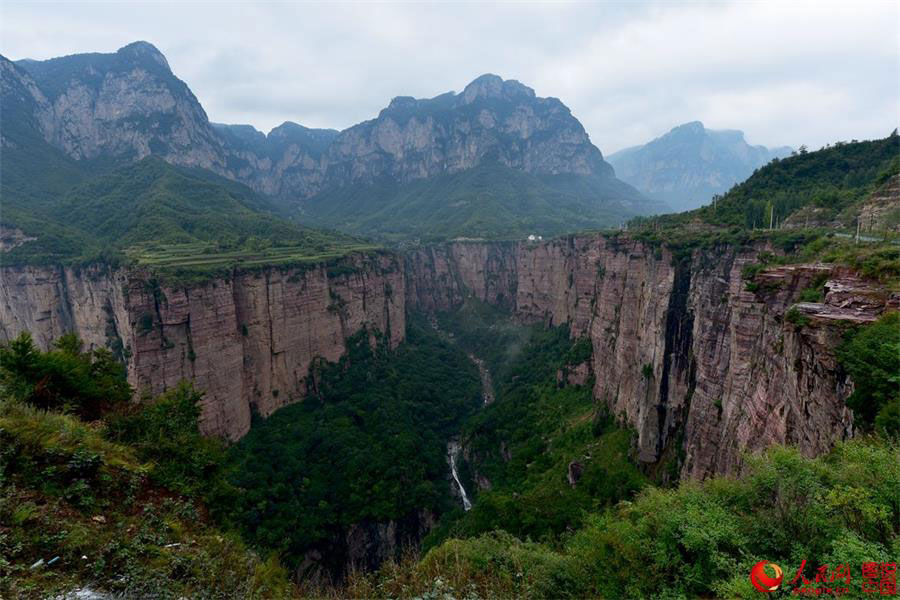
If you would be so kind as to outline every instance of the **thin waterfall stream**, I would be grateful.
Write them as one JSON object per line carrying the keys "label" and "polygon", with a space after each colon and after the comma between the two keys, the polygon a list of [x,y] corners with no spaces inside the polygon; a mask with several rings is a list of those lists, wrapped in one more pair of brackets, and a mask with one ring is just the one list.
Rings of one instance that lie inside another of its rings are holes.
{"label": "thin waterfall stream", "polygon": [[458,441],[454,439],[448,442],[448,451],[447,453],[453,479],[457,485],[458,491],[462,500],[464,510],[467,511],[471,509],[472,505],[469,499],[466,491],[458,475],[456,460],[459,454],[461,447]]}
{"label": "thin waterfall stream", "polygon": [[[452,476],[463,504],[464,511],[468,511],[472,508],[472,504],[458,474],[457,460],[461,450],[461,444],[457,438],[452,438],[447,445],[447,454]],[[471,353],[467,353],[468,357],[478,369],[482,390],[482,398],[484,406],[494,401],[493,385],[491,375],[483,360]],[[455,343],[452,334],[447,335],[439,327],[436,317],[432,315],[430,319],[430,325],[437,332],[444,335],[451,341]]]}

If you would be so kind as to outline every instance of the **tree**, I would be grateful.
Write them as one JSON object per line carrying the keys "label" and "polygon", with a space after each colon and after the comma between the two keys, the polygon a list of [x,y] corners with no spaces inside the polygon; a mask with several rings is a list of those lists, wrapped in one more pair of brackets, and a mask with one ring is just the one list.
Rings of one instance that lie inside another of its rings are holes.
{"label": "tree", "polygon": [[897,404],[900,399],[900,313],[894,312],[883,316],[876,322],[854,332],[838,351],[838,357],[854,383],[854,391],[847,401],[864,428],[872,428],[876,423],[885,433],[899,434],[897,414]]}
{"label": "tree", "polygon": [[83,342],[74,334],[63,335],[54,345],[54,349],[44,352],[37,349],[30,334],[25,332],[6,346],[0,348],[0,382],[7,394],[19,400],[47,410],[60,410],[74,413],[83,419],[92,420],[100,418],[118,405],[126,402],[132,397],[132,390],[126,379],[125,367],[115,360],[111,352],[105,348],[82,352]]}

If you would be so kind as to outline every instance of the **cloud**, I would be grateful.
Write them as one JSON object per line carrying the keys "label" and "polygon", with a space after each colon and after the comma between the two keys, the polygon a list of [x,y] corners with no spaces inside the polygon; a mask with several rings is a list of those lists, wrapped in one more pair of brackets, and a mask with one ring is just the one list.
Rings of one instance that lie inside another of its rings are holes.
{"label": "cloud", "polygon": [[900,5],[894,2],[799,2],[542,4],[280,3],[20,3],[7,1],[0,4],[0,52],[11,58],[45,58],[78,52],[112,51],[136,39],[151,41],[163,51],[176,74],[188,83],[213,121],[253,124],[265,132],[287,119],[315,127],[343,128],[375,116],[396,94],[426,97],[461,88],[485,71],[520,80],[542,95],[560,97],[583,123],[594,141],[606,153],[648,140],[683,122],[700,119],[710,127],[743,129],[752,143],[817,147],[835,140],[884,136],[900,122]]}

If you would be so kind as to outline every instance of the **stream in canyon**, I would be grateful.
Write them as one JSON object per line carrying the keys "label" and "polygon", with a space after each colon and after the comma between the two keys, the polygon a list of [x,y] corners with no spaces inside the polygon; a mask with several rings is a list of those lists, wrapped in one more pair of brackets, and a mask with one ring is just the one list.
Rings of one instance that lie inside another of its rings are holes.
{"label": "stream in canyon", "polygon": [[[458,493],[462,501],[464,510],[468,511],[473,507],[458,473],[457,462],[461,449],[461,445],[458,439],[452,438],[447,445],[447,455],[453,481],[456,485]],[[483,359],[479,358],[472,353],[467,353],[468,357],[478,369],[482,390],[483,405],[489,404],[495,399],[491,374]],[[456,343],[452,334],[448,334],[441,330],[435,316],[431,315],[429,321],[432,328],[452,343]]]}
{"label": "stream in canyon", "polygon": [[[455,483],[465,511],[471,510],[472,505],[465,489],[459,477],[457,467],[457,459],[461,450],[461,446],[458,440],[454,438],[449,441],[447,447],[447,454],[452,476]],[[483,360],[470,353],[466,355],[475,365],[478,369],[482,388],[482,397],[484,406],[491,403],[494,399],[492,380],[490,372]],[[434,321],[432,324],[435,329],[440,331]]]}

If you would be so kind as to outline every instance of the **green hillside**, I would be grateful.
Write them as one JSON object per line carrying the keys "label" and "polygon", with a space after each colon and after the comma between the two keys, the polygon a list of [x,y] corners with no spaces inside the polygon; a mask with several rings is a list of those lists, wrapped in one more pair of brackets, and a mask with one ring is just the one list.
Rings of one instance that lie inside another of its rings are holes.
{"label": "green hillside", "polygon": [[[249,188],[204,171],[175,167],[158,158],[148,157],[138,162],[107,170],[89,179],[82,164],[58,159],[71,169],[54,185],[31,183],[41,178],[25,176],[19,163],[10,164],[11,181],[4,181],[4,199],[10,198],[3,215],[3,225],[18,227],[37,240],[23,244],[2,256],[5,263],[71,263],[102,259],[108,261],[128,261],[160,268],[194,269],[329,259],[351,251],[372,249],[373,245],[342,235],[318,231],[294,224],[277,214],[275,208]],[[52,153],[46,153],[38,158],[41,164],[47,165]],[[75,184],[67,191],[61,192],[68,184]]]}
{"label": "green hillside", "polygon": [[817,221],[835,220],[851,226],[859,203],[890,176],[900,172],[900,138],[895,131],[888,137],[877,140],[845,143],[840,142],[811,153],[802,148],[799,153],[783,159],[776,159],[756,171],[745,181],[737,185],[713,203],[693,211],[647,219],[635,219],[632,224],[675,225],[696,221],[720,226],[752,229],[765,228],[783,221],[792,214],[805,207],[819,208]]}
{"label": "green hillside", "polygon": [[387,240],[420,239],[424,241],[462,237],[496,239],[522,238],[530,234],[548,236],[584,229],[618,225],[635,213],[635,205],[646,201],[631,187],[615,179],[574,175],[536,176],[494,163],[486,163],[468,170],[402,184],[385,182],[369,186],[356,185],[337,188],[306,201],[299,219],[310,224],[336,228],[346,232]]}
{"label": "green hillside", "polygon": [[84,352],[75,336],[61,337],[53,349],[41,353],[26,334],[0,349],[0,598],[49,599],[86,585],[125,598],[272,598],[293,596],[294,590],[275,556],[266,561],[238,539],[218,528],[209,515],[209,505],[231,496],[222,468],[224,449],[219,441],[202,437],[197,428],[200,394],[185,384],[139,406],[130,402],[133,391],[125,380],[125,369],[105,348]]}

